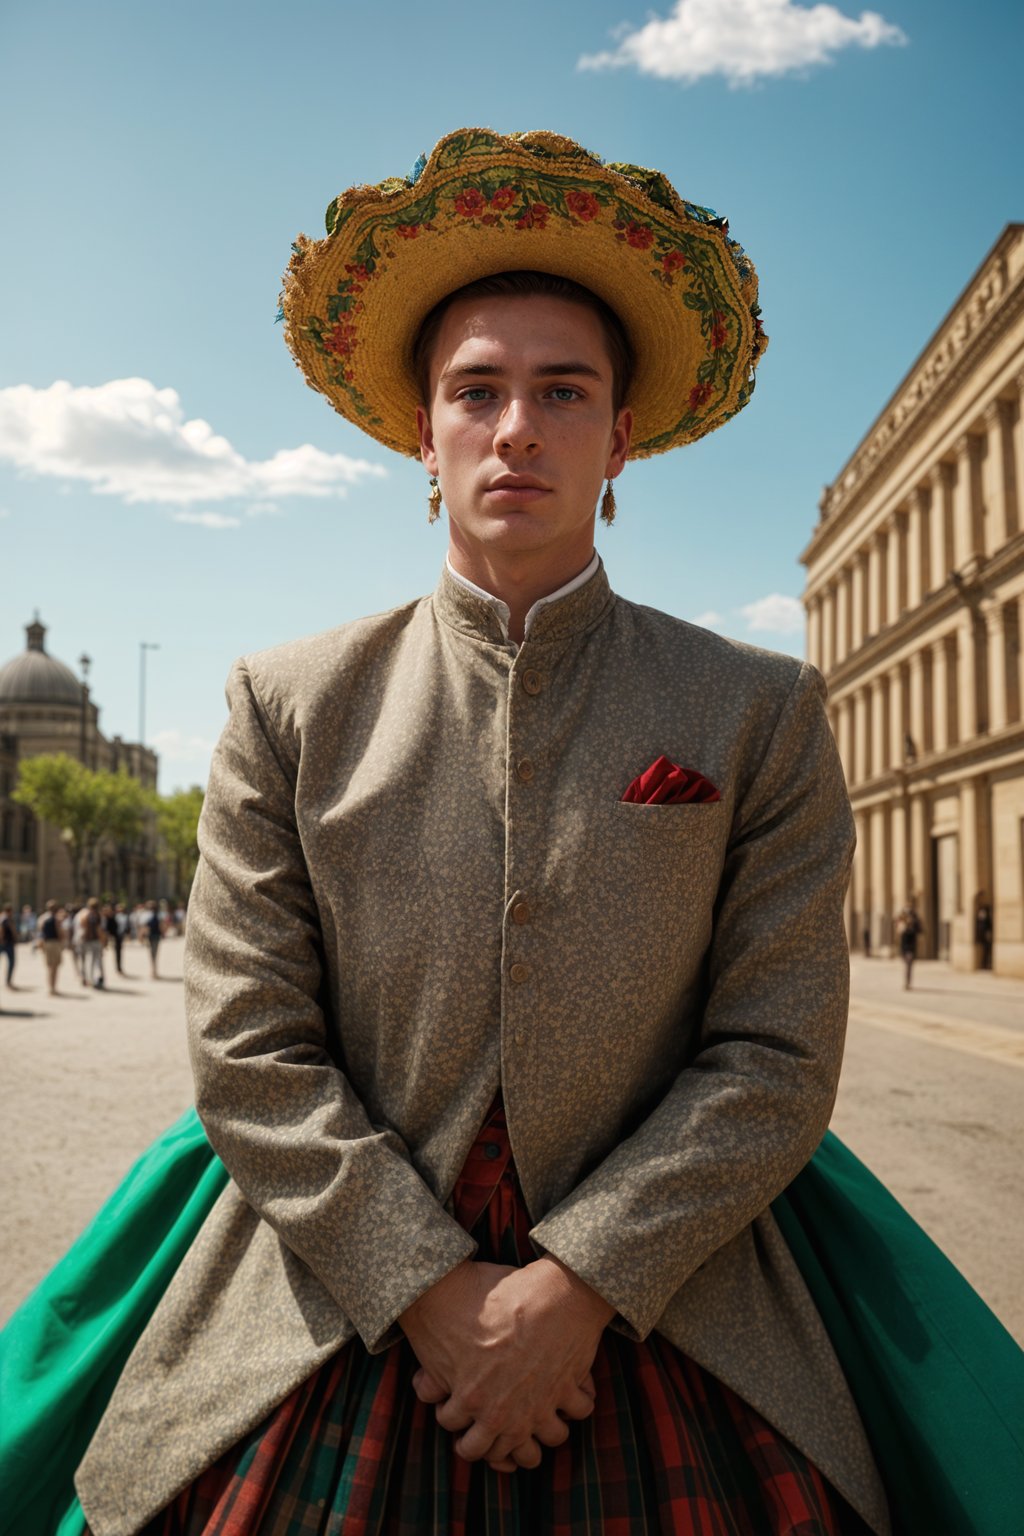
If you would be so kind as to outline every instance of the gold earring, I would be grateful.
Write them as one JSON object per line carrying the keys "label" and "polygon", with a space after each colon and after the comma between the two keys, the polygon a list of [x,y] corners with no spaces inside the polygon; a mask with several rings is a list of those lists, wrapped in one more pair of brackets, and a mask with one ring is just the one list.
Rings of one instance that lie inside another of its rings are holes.
{"label": "gold earring", "polygon": [[612,526],[616,513],[616,502],[611,479],[609,479],[601,501],[600,514],[601,518],[607,526]]}
{"label": "gold earring", "polygon": [[432,524],[439,520],[442,503],[442,496],[436,476],[431,476],[430,481],[431,490],[428,499],[428,522]]}

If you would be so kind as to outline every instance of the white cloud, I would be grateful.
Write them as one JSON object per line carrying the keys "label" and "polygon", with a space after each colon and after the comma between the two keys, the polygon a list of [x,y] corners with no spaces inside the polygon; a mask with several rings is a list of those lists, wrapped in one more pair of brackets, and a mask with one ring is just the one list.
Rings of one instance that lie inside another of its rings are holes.
{"label": "white cloud", "polygon": [[708,610],[693,617],[690,622],[698,626],[710,629],[716,629],[724,623],[724,616],[715,610]]}
{"label": "white cloud", "polygon": [[9,508],[5,507],[0,507],[0,519],[8,518],[11,514]]}
{"label": "white cloud", "polygon": [[669,18],[653,17],[637,30],[621,30],[615,49],[580,57],[579,69],[600,69],[632,66],[644,74],[688,84],[709,76],[722,75],[734,86],[749,85],[764,77],[775,77],[831,62],[833,54],[850,45],[871,49],[883,44],[902,45],[908,40],[903,31],[873,11],[864,11],[856,21],[831,4],[800,6],[791,0],[677,0]]}
{"label": "white cloud", "polygon": [[238,528],[241,524],[241,518],[211,511],[199,512],[184,511],[171,514],[172,520],[176,522],[196,525],[214,529]]}
{"label": "white cloud", "polygon": [[782,634],[793,634],[803,631],[805,623],[804,607],[798,599],[777,593],[773,593],[743,606],[738,610],[746,621],[749,631],[765,631]]}
{"label": "white cloud", "polygon": [[91,387],[75,387],[63,380],[41,390],[26,384],[0,389],[0,458],[25,472],[90,484],[96,492],[120,497],[127,503],[152,502],[182,506],[244,498],[255,505],[286,496],[343,497],[349,487],[369,476],[384,476],[384,467],[365,460],[325,452],[309,444],[277,451],[269,460],[249,461],[202,419],[186,419],[179,396],[172,388],[159,389],[147,379],[131,378]]}
{"label": "white cloud", "polygon": [[246,516],[253,517],[279,516],[283,515],[281,508],[271,501],[263,503],[254,503],[245,508]]}
{"label": "white cloud", "polygon": [[185,736],[179,729],[166,729],[150,734],[147,745],[157,752],[161,758],[170,761],[190,760],[209,757],[216,743],[196,735]]}

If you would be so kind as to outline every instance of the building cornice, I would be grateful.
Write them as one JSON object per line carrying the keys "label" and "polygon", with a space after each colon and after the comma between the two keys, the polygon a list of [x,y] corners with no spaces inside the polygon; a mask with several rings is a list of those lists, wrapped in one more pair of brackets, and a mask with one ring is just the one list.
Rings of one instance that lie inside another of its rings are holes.
{"label": "building cornice", "polygon": [[1019,262],[1016,275],[1011,275],[1010,253],[1014,246],[1024,242],[1024,223],[1009,224],[831,485],[826,488],[821,499],[819,524],[799,559],[806,565],[818,557],[844,521],[839,515],[862,503],[876,488],[893,463],[924,430],[1004,331],[1024,312],[1024,261]]}
{"label": "building cornice", "polygon": [[942,751],[922,754],[917,760],[898,769],[892,768],[849,789],[851,804],[855,811],[869,809],[876,805],[890,803],[905,790],[911,794],[925,790],[957,785],[964,779],[1024,765],[1024,724],[1017,722],[1001,730],[974,737],[970,742],[954,745]]}

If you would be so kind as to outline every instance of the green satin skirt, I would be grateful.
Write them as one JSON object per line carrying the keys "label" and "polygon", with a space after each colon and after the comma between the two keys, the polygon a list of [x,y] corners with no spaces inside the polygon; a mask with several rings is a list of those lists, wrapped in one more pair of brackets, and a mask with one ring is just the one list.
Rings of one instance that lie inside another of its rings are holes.
{"label": "green satin skirt", "polygon": [[[885,1188],[835,1136],[828,1132],[812,1161],[771,1207],[826,1325],[865,1424],[890,1502],[895,1536],[1007,1536],[1024,1528],[1024,1354],[972,1288]],[[132,1348],[228,1178],[191,1109],[146,1151],[76,1243],[14,1315],[0,1336],[0,1530],[6,1536],[81,1536],[85,1524],[72,1479]]]}

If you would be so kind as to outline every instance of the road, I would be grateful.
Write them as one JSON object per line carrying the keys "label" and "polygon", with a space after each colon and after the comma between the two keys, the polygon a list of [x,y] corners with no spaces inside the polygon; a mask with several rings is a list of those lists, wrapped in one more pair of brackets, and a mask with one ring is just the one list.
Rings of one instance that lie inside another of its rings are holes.
{"label": "road", "polygon": [[[961,976],[939,962],[919,962],[912,991],[904,992],[899,961],[853,959],[849,1044],[832,1128],[882,1179],[947,1253],[1019,1340],[1024,1341],[1024,1230],[1018,1188],[1024,1153],[1024,984],[986,975]],[[5,1131],[0,1218],[0,1322],[6,1318],[58,1258],[147,1143],[187,1107],[192,1093],[182,1024],[181,941],[170,939],[161,947],[161,980],[151,981],[143,949],[126,949],[127,978],[112,977],[105,992],[81,989],[68,962],[62,973],[63,996],[47,997],[40,958],[19,947],[15,992],[0,991],[0,1037],[5,1065],[2,1104]]]}

